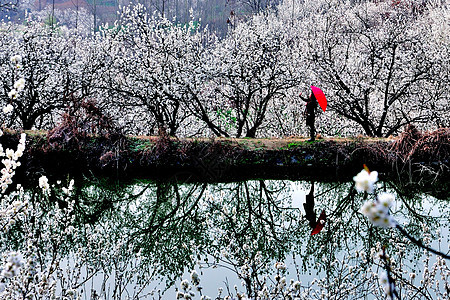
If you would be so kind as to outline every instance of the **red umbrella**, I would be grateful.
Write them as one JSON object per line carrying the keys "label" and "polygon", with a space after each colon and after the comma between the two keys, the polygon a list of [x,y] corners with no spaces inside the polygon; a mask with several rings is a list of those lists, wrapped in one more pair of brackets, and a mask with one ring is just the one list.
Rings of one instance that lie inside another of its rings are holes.
{"label": "red umbrella", "polygon": [[312,229],[311,236],[316,234],[320,232],[323,228],[325,224],[326,219],[326,215],[325,210],[323,210],[318,220],[317,221],[315,228],[313,230]]}
{"label": "red umbrella", "polygon": [[323,111],[325,112],[327,105],[327,101],[323,92],[320,88],[313,86],[311,86],[312,91],[318,102]]}

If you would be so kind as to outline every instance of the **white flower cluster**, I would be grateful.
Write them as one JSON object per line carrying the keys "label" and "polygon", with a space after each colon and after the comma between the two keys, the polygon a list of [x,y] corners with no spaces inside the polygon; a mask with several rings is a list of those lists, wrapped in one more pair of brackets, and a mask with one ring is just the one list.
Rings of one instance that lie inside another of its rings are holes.
{"label": "white flower cluster", "polygon": [[48,182],[48,178],[45,176],[41,176],[39,179],[39,186],[42,190],[45,195],[49,195],[50,193],[50,187]]}
{"label": "white flower cluster", "polygon": [[176,294],[176,299],[192,299],[196,296],[192,289],[194,285],[199,293],[200,291],[200,300],[210,300],[211,298],[205,295],[201,294],[202,287],[198,285],[200,284],[200,278],[198,274],[195,270],[193,270],[190,275],[193,286],[190,285],[189,281],[185,278],[180,284],[180,289]]}
{"label": "white flower cluster", "polygon": [[22,61],[22,57],[19,55],[13,55],[15,56],[11,56],[10,60],[14,65],[19,66],[20,66],[20,65]]}
{"label": "white flower cluster", "polygon": [[277,262],[274,264],[274,268],[277,270],[282,270],[280,271],[286,270],[286,265],[282,262]]}
{"label": "white flower cluster", "polygon": [[16,151],[8,148],[4,152],[2,145],[0,145],[0,157],[6,157],[2,161],[4,168],[1,170],[2,176],[0,179],[0,187],[3,193],[12,182],[12,178],[15,172],[15,169],[21,164],[18,160],[23,154],[25,147],[26,137],[25,133],[22,133],[19,142],[18,146]]}
{"label": "white flower cluster", "polygon": [[16,219],[22,212],[28,208],[28,204],[29,204],[27,200],[21,201],[23,200],[15,200],[9,205],[5,208],[4,209],[0,209],[0,216],[2,220],[6,222],[4,229],[8,230],[8,226],[12,226],[16,223]]}
{"label": "white flower cluster", "polygon": [[[15,100],[19,97],[19,93],[25,88],[25,78],[21,78],[15,82],[13,88],[8,92],[8,96],[11,100]],[[21,64],[22,59],[20,55],[15,55],[10,58],[10,59],[17,69],[21,68],[20,62]],[[10,103],[3,107],[3,113],[7,114],[13,111],[14,108]]]}
{"label": "white flower cluster", "polygon": [[14,89],[16,89],[18,91],[22,91],[25,87],[25,80],[24,78],[20,78],[20,79],[16,81],[14,85]]}
{"label": "white flower cluster", "polygon": [[[10,89],[12,90],[8,92],[8,96],[11,100],[15,100],[19,97],[19,93],[25,88],[25,79],[21,78],[15,82],[14,85],[13,89]],[[6,113],[8,113],[12,111],[12,108],[13,110],[11,103],[3,108],[3,112]]]}
{"label": "white flower cluster", "polygon": [[3,109],[3,112],[6,114],[10,113],[13,109],[13,106],[11,104],[7,104]]}
{"label": "white flower cluster", "polygon": [[[389,214],[389,210],[392,205],[394,201],[394,196],[389,193],[382,193],[377,197],[377,201],[375,202],[368,201],[363,204],[361,211],[375,226],[385,227],[386,228],[391,227],[395,227],[396,223],[393,217]],[[356,175],[353,179],[355,182],[355,187],[358,192],[374,193],[374,185],[378,178],[378,172],[374,171],[370,172],[366,166],[361,172]]]}
{"label": "white flower cluster", "polygon": [[189,281],[186,279],[184,279],[180,284],[181,291],[178,291],[176,294],[176,299],[194,299],[192,298],[196,295],[195,294],[191,289],[192,289],[192,286],[190,286]]}
{"label": "white flower cluster", "polygon": [[0,286],[0,292],[5,289],[4,280],[4,279],[9,278],[11,278],[18,275],[20,270],[20,267],[23,265],[22,256],[20,253],[16,252],[10,252],[6,261],[6,263],[2,268],[0,276],[1,276],[0,280],[2,283]]}
{"label": "white flower cluster", "polygon": [[353,179],[355,182],[355,188],[356,188],[358,192],[364,192],[373,193],[374,187],[375,182],[378,180],[378,172],[374,171],[370,172],[364,168],[361,172],[356,175]]}
{"label": "white flower cluster", "polygon": [[[66,187],[62,187],[62,190],[65,195],[70,196],[72,193],[74,185],[74,180],[72,180],[74,179],[70,180],[69,185],[66,189]],[[47,187],[48,185],[48,179],[47,181]]]}
{"label": "white flower cluster", "polygon": [[377,202],[371,202],[369,201],[365,202],[360,211],[376,226],[388,228],[391,227],[395,227],[396,223],[393,217],[389,214],[389,210],[392,205],[394,200],[394,196],[389,193],[381,193],[377,198]]}

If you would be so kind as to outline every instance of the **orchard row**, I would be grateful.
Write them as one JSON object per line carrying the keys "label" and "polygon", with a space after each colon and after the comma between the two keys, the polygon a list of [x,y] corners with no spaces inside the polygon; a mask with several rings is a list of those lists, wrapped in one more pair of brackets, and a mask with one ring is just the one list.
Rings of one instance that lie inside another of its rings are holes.
{"label": "orchard row", "polygon": [[[413,124],[424,130],[450,126],[447,119],[450,70],[449,8],[440,2],[427,2],[420,7],[385,1],[348,2],[307,0],[302,2],[284,1],[275,9],[259,13],[246,20],[234,20],[227,37],[219,38],[206,27],[201,28],[198,22],[180,23],[160,17],[139,4],[121,9],[119,22],[112,26],[105,26],[98,32],[88,34],[65,26],[50,26],[31,14],[23,24],[2,23],[0,34],[0,96],[2,107],[12,106],[13,110],[2,122],[8,127],[27,129],[50,129],[61,121],[63,113],[83,115],[80,103],[93,102],[97,109],[110,116],[125,133],[144,134],[166,133],[175,136],[279,137],[305,134],[304,105],[299,96],[308,96],[311,84],[320,87],[328,97],[329,109],[317,117],[317,131],[323,135],[335,136],[348,135],[388,136],[397,134],[407,124]],[[17,97],[12,97],[15,81],[24,78],[25,89]],[[11,61],[11,55],[17,55],[20,64]]]}

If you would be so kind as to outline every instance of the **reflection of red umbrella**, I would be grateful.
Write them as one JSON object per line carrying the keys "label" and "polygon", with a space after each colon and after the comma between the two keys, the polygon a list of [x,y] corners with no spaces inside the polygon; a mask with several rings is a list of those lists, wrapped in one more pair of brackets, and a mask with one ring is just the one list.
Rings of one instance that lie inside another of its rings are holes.
{"label": "reflection of red umbrella", "polygon": [[311,233],[311,235],[314,235],[320,232],[323,228],[325,224],[326,219],[326,215],[325,210],[323,210],[317,222],[315,227]]}
{"label": "reflection of red umbrella", "polygon": [[318,102],[323,111],[325,112],[327,105],[327,101],[323,92],[321,89],[314,86],[311,86],[312,91]]}

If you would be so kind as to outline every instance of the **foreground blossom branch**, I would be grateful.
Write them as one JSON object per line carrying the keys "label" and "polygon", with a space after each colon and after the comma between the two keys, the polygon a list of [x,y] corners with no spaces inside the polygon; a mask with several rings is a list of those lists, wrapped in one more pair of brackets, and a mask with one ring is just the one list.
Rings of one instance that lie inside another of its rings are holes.
{"label": "foreground blossom branch", "polygon": [[[441,252],[424,245],[422,241],[418,240],[410,235],[402,226],[398,224],[395,220],[389,213],[389,211],[395,199],[394,195],[387,193],[380,193],[377,197],[375,202],[368,201],[363,204],[361,211],[370,220],[373,225],[386,228],[396,228],[414,244],[446,259],[450,259],[450,255]],[[364,165],[364,169],[359,174],[353,178],[355,182],[355,187],[358,192],[374,193],[374,185],[378,178],[378,174],[376,171],[372,172]]]}
{"label": "foreground blossom branch", "polygon": [[395,299],[394,298],[395,295],[398,299],[402,299],[401,298],[397,291],[395,287],[395,282],[391,274],[391,269],[388,258],[386,254],[386,252],[385,247],[383,247],[381,256],[379,257],[383,260],[385,267],[385,272],[381,272],[379,279],[380,283],[385,291],[386,295],[391,299]]}
{"label": "foreground blossom branch", "polygon": [[395,288],[395,284],[394,279],[393,279],[391,274],[391,270],[388,258],[385,251],[385,247],[383,247],[381,256],[379,257],[383,260],[385,267],[385,272],[380,273],[379,281],[383,288],[386,294],[390,299],[394,299],[395,295],[398,299],[402,299],[401,298]]}
{"label": "foreground blossom branch", "polygon": [[418,240],[412,236],[402,227],[398,224],[396,224],[396,228],[413,243],[418,246],[430,252],[440,256],[446,259],[450,259],[450,255],[446,254],[431,248],[425,245],[422,241]]}

